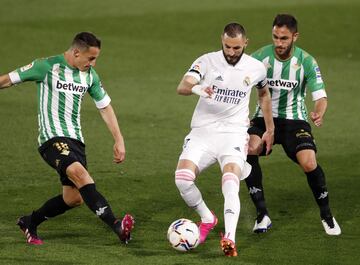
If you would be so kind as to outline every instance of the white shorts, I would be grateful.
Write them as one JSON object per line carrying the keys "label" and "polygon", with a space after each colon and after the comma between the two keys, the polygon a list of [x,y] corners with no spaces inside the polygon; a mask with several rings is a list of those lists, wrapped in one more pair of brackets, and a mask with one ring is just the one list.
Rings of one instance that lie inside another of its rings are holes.
{"label": "white shorts", "polygon": [[218,162],[222,171],[225,165],[229,163],[235,163],[240,167],[241,171],[240,179],[245,179],[250,174],[251,166],[246,161],[248,150],[248,144],[249,136],[245,129],[241,132],[231,132],[217,131],[213,128],[203,128],[195,128],[185,137],[182,154],[180,156],[179,161],[184,159],[192,161],[198,168],[199,172],[200,172],[217,162]]}

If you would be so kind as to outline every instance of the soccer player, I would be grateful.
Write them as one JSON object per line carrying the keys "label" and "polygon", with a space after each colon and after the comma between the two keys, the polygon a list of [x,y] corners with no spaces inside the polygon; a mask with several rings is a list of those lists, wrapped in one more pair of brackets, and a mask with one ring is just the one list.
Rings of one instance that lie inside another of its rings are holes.
{"label": "soccer player", "polygon": [[200,96],[191,121],[191,130],[184,140],[183,150],[180,156],[175,175],[175,183],[187,205],[195,210],[201,218],[200,228],[200,243],[204,243],[208,234],[216,225],[218,220],[215,214],[206,205],[199,190],[195,184],[195,179],[202,171],[216,162],[219,163],[222,173],[222,191],[224,198],[224,213],[225,231],[220,242],[221,248],[226,256],[237,256],[237,251],[235,243],[235,234],[240,211],[239,188],[240,181],[248,176],[251,168],[246,162],[247,150],[249,136],[247,132],[249,124],[249,103],[250,93],[253,87],[257,88],[259,102],[263,110],[266,126],[266,130],[262,138],[266,145],[267,150],[271,149],[273,138],[273,131],[274,127],[271,112],[271,101],[266,78],[266,69],[261,62],[244,53],[247,43],[247,39],[244,27],[237,23],[231,23],[226,25],[221,36],[222,50],[205,54],[196,59],[177,87],[178,94],[187,96],[194,94]]}
{"label": "soccer player", "polygon": [[[263,47],[254,53],[253,57],[263,62],[267,69],[267,75],[272,101],[272,109],[275,127],[275,139],[274,144],[281,144],[287,156],[301,167],[307,177],[308,184],[320,209],[320,218],[326,233],[330,235],[339,235],[341,230],[330,210],[328,193],[325,180],[325,174],[316,159],[316,146],[309,122],[309,118],[317,127],[322,125],[324,116],[327,106],[327,96],[319,67],[315,59],[309,53],[294,45],[299,35],[297,28],[297,21],[292,15],[281,14],[276,16],[273,22],[272,34],[273,44]],[[257,217],[253,230],[257,233],[266,232],[271,226],[271,221],[266,207],[262,182],[262,174],[257,155],[264,155],[261,138],[265,130],[264,121],[264,112],[258,104],[248,132],[250,136],[248,161],[252,166],[252,171],[246,181],[250,195],[257,209]],[[305,104],[306,88],[310,90],[314,104],[313,111],[308,115]]]}
{"label": "soccer player", "polygon": [[84,202],[89,208],[94,213],[114,231],[122,243],[127,243],[130,239],[130,233],[134,225],[134,218],[127,213],[121,221],[115,217],[107,201],[96,188],[94,181],[87,170],[84,141],[81,130],[80,119],[80,106],[87,91],[93,99],[114,139],[115,143],[113,149],[115,163],[121,163],[125,158],[125,147],[123,137],[120,131],[117,120],[110,102],[110,98],[103,88],[98,75],[93,68],[100,53],[101,42],[94,34],[87,32],[81,32],[76,35],[69,49],[62,54],[46,58],[34,60],[31,64],[22,67],[0,77],[0,88],[5,88],[22,82],[33,81],[37,82],[38,92],[39,152],[44,160],[59,173],[62,186],[62,194],[54,197],[45,202],[39,209],[35,210],[30,215],[19,217],[17,224],[26,236],[27,243],[40,246],[44,242],[37,236],[37,227],[44,221],[64,213],[69,210],[80,205]]}

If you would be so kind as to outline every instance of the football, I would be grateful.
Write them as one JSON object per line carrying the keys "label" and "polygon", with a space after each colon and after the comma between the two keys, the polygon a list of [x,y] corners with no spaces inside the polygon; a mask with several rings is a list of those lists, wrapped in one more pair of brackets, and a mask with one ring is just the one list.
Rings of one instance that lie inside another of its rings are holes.
{"label": "football", "polygon": [[175,221],[168,227],[167,237],[170,243],[173,248],[179,251],[185,252],[193,249],[197,247],[199,243],[199,238],[200,234],[198,226],[192,221],[187,219],[182,218]]}

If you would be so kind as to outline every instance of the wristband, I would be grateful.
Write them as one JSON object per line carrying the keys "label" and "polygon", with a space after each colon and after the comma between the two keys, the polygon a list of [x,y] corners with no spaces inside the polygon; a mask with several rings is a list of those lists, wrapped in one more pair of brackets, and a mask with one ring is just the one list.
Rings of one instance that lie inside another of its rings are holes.
{"label": "wristband", "polygon": [[201,85],[196,85],[192,87],[191,90],[193,94],[196,94],[202,97],[209,97],[209,94],[204,91],[204,88],[207,88]]}

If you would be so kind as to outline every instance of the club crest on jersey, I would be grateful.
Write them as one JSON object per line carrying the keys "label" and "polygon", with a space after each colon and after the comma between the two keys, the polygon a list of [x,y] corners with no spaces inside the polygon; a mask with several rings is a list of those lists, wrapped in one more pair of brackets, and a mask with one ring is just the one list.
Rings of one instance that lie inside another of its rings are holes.
{"label": "club crest on jersey", "polygon": [[32,68],[34,64],[34,62],[33,62],[29,64],[20,68],[20,71],[23,72],[24,72]]}
{"label": "club crest on jersey", "polygon": [[263,63],[267,70],[271,68],[272,68],[271,64],[267,62],[265,62]]}
{"label": "club crest on jersey", "polygon": [[296,72],[301,66],[298,64],[296,63],[291,66],[295,69]]}
{"label": "club crest on jersey", "polygon": [[63,81],[57,80],[56,85],[56,87],[55,85],[57,91],[62,92],[68,93],[77,94],[81,95],[87,91],[88,87],[81,84],[77,84],[77,83]]}
{"label": "club crest on jersey", "polygon": [[60,68],[58,64],[56,67],[55,65],[53,72],[57,74],[61,73],[60,72]]}
{"label": "club crest on jersey", "polygon": [[244,78],[243,83],[245,86],[249,86],[251,84],[250,77],[249,78],[248,76]]}

